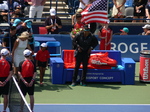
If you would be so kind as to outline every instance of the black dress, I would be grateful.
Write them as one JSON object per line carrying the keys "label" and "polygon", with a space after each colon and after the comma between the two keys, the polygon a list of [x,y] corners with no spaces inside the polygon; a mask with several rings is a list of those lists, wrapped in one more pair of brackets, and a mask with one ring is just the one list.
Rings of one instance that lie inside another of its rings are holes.
{"label": "black dress", "polygon": [[[145,16],[145,7],[147,3],[148,0],[134,0],[134,4],[133,2],[134,8],[134,16]],[[141,6],[139,5],[143,5],[142,9],[141,7],[140,9],[140,13],[137,13],[136,10],[136,6]]]}

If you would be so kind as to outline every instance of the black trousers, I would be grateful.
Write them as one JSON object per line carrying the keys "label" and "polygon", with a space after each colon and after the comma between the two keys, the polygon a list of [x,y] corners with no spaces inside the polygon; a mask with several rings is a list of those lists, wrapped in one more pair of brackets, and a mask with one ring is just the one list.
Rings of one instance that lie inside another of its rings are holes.
{"label": "black trousers", "polygon": [[75,58],[76,58],[76,62],[74,71],[72,81],[73,82],[75,83],[77,78],[78,73],[80,66],[81,62],[83,65],[83,69],[81,79],[80,81],[84,83],[85,83],[87,71],[87,67],[89,58],[89,54],[86,52],[80,52],[82,53],[78,52]]}

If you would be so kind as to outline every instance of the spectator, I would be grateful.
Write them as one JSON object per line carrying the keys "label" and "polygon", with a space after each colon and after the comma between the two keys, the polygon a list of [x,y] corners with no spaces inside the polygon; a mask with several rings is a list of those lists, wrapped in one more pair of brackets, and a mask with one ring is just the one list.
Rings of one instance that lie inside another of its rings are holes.
{"label": "spectator", "polygon": [[143,31],[141,35],[150,35],[150,25],[148,24],[147,24],[142,27],[144,31],[144,33]]}
{"label": "spectator", "polygon": [[72,25],[74,26],[76,22],[76,15],[81,13],[81,12],[84,10],[80,8],[75,12],[77,13],[72,16]]}
{"label": "spectator", "polygon": [[12,65],[7,59],[6,61],[6,56],[10,55],[9,54],[9,51],[7,49],[3,48],[1,51],[0,66],[0,95],[3,95],[4,100],[3,103],[3,112],[6,112],[6,108],[8,107],[8,98],[9,88],[10,86],[9,81],[11,78],[13,74]]}
{"label": "spectator", "polygon": [[[150,19],[150,0],[148,0],[148,2],[146,6],[146,9],[145,10],[147,19]],[[150,20],[147,20],[147,23],[150,23]]]}
{"label": "spectator", "polygon": [[17,27],[22,24],[22,21],[19,19],[15,19],[12,25],[13,26]]}
{"label": "spectator", "polygon": [[3,19],[2,13],[1,15],[2,10],[0,8],[0,23],[3,23],[4,20]]}
{"label": "spectator", "polygon": [[[30,58],[30,57],[32,53],[30,50],[27,49],[25,50],[22,52],[21,52],[25,58],[19,63],[19,69],[18,74],[20,78],[20,88],[24,96],[26,96],[27,92],[29,94],[30,102],[30,107],[32,112],[33,112],[34,104],[34,82],[36,75],[36,68],[35,64]],[[23,104],[22,104],[21,103],[21,108],[19,112],[23,112]],[[22,102],[23,103],[23,100]]]}
{"label": "spectator", "polygon": [[2,1],[4,2],[0,4],[0,9],[4,11],[4,10],[8,10],[8,6],[7,1]]}
{"label": "spectator", "polygon": [[0,35],[3,34],[3,30],[1,28],[0,31]]}
{"label": "spectator", "polygon": [[23,15],[23,13],[21,5],[17,5],[15,8],[14,6],[15,10],[14,8],[14,13],[17,14]]}
{"label": "spectator", "polygon": [[129,7],[133,7],[133,0],[126,0],[125,4],[125,8]]}
{"label": "spectator", "polygon": [[15,42],[13,47],[12,54],[13,61],[14,65],[14,73],[17,77],[18,75],[18,71],[19,63],[24,60],[23,52],[25,49],[26,48],[30,49],[31,51],[31,49],[28,43],[29,34],[26,30],[25,32],[21,33],[20,37],[19,35]]}
{"label": "spectator", "polygon": [[[41,18],[42,17],[42,12],[43,12],[43,10],[46,0],[27,0],[29,4],[30,4],[31,6],[30,5],[29,18],[34,18],[35,15],[36,15],[36,18]],[[40,22],[41,21],[41,19],[36,19],[36,22]],[[30,19],[33,20],[33,19]],[[29,2],[30,1],[30,2]],[[37,15],[36,14],[37,14]]]}
{"label": "spectator", "polygon": [[[32,26],[32,22],[29,20],[25,20],[23,23],[17,26],[17,33],[16,31],[18,37],[22,32],[27,31],[28,33],[32,33],[32,28],[31,30]],[[17,23],[19,20],[16,20]]]}
{"label": "spectator", "polygon": [[[133,19],[139,19],[137,18],[142,19],[138,21],[140,22],[143,22],[143,20],[142,20],[145,16],[145,7],[147,3],[148,0],[134,0],[134,4],[133,2],[134,6],[134,15]],[[137,22],[137,20],[133,20],[132,22]]]}
{"label": "spectator", "polygon": [[119,31],[121,31],[120,35],[128,35],[129,31],[130,30],[126,27],[124,27],[124,28]]}
{"label": "spectator", "polygon": [[[10,51],[12,51],[12,49],[17,38],[16,33],[16,27],[15,26],[11,26],[9,30],[10,31],[4,34],[4,38],[2,38],[2,47],[4,47]],[[7,60],[11,62],[12,62],[12,55],[10,55],[6,57]],[[8,37],[9,37],[9,38],[8,39]],[[9,42],[9,40],[10,40],[10,41]],[[11,45],[11,46],[10,47],[10,45]]]}
{"label": "spectator", "polygon": [[83,30],[84,25],[81,21],[82,16],[79,12],[79,14],[76,14],[76,23],[75,23],[71,32],[71,34],[72,40],[74,38],[76,34]]}
{"label": "spectator", "polygon": [[[2,9],[3,10],[2,15],[8,15],[8,9],[10,9],[10,12],[13,11],[16,6],[20,6],[20,4],[17,1],[15,1],[12,3],[12,1],[9,2],[10,3],[8,7],[8,1],[7,0],[3,1],[3,4],[0,4],[0,9]],[[13,4],[13,5],[12,5]]]}
{"label": "spectator", "polygon": [[[114,5],[113,8],[112,13],[112,17],[117,18],[121,18],[119,19],[124,18],[125,14],[125,4],[126,0],[113,0]],[[118,22],[118,20],[113,20],[115,21],[113,22]],[[119,20],[121,22],[123,22],[123,20]]]}
{"label": "spectator", "polygon": [[11,23],[13,23],[15,19],[13,18],[19,18],[24,17],[24,15],[20,13],[17,13],[13,12],[11,16],[12,20],[11,18]]}
{"label": "spectator", "polygon": [[[3,38],[2,41],[2,47],[6,47],[7,48],[11,51],[12,51],[12,49],[17,38],[16,33],[16,28],[17,27],[13,26],[11,27],[10,28],[10,32],[5,34],[4,37],[11,37],[9,38]],[[11,40],[11,46],[9,46],[9,43]],[[8,48],[11,47],[11,49]],[[10,38],[10,41],[9,40]]]}
{"label": "spectator", "polygon": [[89,4],[90,0],[78,0],[80,1],[79,6],[79,8],[83,9]]}
{"label": "spectator", "polygon": [[25,20],[23,23],[17,26],[17,33],[16,31],[18,37],[22,32],[27,31],[29,34],[29,38],[28,38],[31,49],[34,51],[34,38],[32,34],[33,34],[32,27],[32,21],[28,20]]}
{"label": "spectator", "polygon": [[61,19],[57,16],[56,15],[56,10],[54,9],[50,9],[50,15],[45,21],[45,27],[47,30],[48,34],[58,34],[59,31],[57,30],[59,29],[63,28],[62,27]]}
{"label": "spectator", "polygon": [[36,64],[39,68],[40,72],[40,84],[42,87],[43,83],[43,78],[45,74],[45,70],[48,65],[48,61],[50,57],[49,52],[47,49],[47,44],[46,43],[42,43],[41,45],[41,49],[38,51],[35,60],[36,58]]}
{"label": "spectator", "polygon": [[83,28],[84,26],[84,25],[81,21],[82,15],[81,14],[77,14],[76,17],[76,24],[75,22],[74,27],[75,29],[79,28]]}
{"label": "spectator", "polygon": [[150,29],[148,29],[145,35],[150,35]]}
{"label": "spectator", "polygon": [[71,86],[75,86],[76,85],[76,81],[78,73],[79,67],[80,69],[80,65],[82,62],[83,66],[83,70],[80,82],[80,85],[85,86],[86,86],[86,77],[87,69],[88,61],[90,56],[91,50],[92,50],[97,46],[98,42],[97,38],[93,35],[90,32],[90,28],[89,30],[88,25],[87,25],[85,26],[84,27],[84,31],[83,31],[76,35],[74,39],[73,38],[73,43],[75,47],[74,48],[76,47],[75,54],[76,62],[74,71],[73,75],[72,82]]}
{"label": "spectator", "polygon": [[8,16],[7,18],[8,14],[8,8],[7,1],[2,1],[5,3],[1,4],[0,3],[0,8],[1,12],[2,20],[4,23],[8,23]]}
{"label": "spectator", "polygon": [[112,36],[113,32],[111,28],[108,27],[108,25],[106,25],[102,26],[102,27],[99,31],[98,37],[100,38],[100,48],[98,49],[103,50],[110,50],[111,48],[111,44]]}

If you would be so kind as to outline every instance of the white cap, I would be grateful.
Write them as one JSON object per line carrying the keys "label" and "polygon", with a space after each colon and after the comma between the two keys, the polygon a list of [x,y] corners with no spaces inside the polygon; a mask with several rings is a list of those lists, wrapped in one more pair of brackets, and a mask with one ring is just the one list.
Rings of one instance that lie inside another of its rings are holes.
{"label": "white cap", "polygon": [[147,24],[141,28],[145,29],[150,29],[150,25],[148,24]]}
{"label": "white cap", "polygon": [[47,44],[46,43],[42,43],[41,46],[42,47],[47,47]]}
{"label": "white cap", "polygon": [[56,11],[53,7],[51,10],[50,8],[50,14],[51,16],[55,16],[56,15]]}
{"label": "white cap", "polygon": [[32,52],[28,49],[24,50],[23,54],[25,55],[23,56],[30,56]]}
{"label": "white cap", "polygon": [[6,48],[3,48],[1,51],[1,55],[5,55],[4,56],[10,53],[9,52]]}

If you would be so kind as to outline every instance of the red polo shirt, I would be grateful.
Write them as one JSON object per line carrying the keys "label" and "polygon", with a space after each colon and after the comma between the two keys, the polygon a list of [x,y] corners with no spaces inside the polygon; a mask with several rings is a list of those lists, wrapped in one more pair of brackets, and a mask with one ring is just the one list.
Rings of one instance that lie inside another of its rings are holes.
{"label": "red polo shirt", "polygon": [[12,69],[11,63],[9,62],[5,59],[0,59],[0,77],[8,77],[9,75],[9,73]]}
{"label": "red polo shirt", "polygon": [[43,50],[45,51],[39,50],[36,55],[35,59],[42,62],[46,62],[48,59],[49,57],[50,59],[50,55],[48,50]]}
{"label": "red polo shirt", "polygon": [[34,63],[33,62],[33,61],[26,59],[28,60],[25,60],[21,62],[20,62],[19,66],[19,70],[21,73],[23,78],[26,77],[33,77],[34,72],[36,72],[36,67]]}

